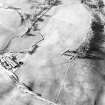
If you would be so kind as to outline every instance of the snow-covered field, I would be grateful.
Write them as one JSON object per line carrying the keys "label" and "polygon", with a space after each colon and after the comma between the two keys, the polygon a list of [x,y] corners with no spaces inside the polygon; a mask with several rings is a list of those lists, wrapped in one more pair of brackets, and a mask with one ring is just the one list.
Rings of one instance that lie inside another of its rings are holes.
{"label": "snow-covered field", "polygon": [[[101,79],[98,74],[93,70],[95,69],[99,69],[94,62],[87,60],[81,59],[83,60],[76,60],[75,62],[69,63],[65,63],[70,60],[62,55],[66,50],[71,49],[69,50],[74,50],[80,46],[87,38],[91,37],[91,34],[88,33],[91,31],[91,23],[93,18],[91,14],[86,7],[82,4],[81,4],[79,0],[62,0],[62,4],[50,10],[48,14],[52,15],[49,19],[45,19],[44,23],[40,24],[41,30],[42,35],[44,36],[44,41],[40,42],[39,47],[33,55],[27,55],[24,62],[25,62],[22,68],[21,68],[17,71],[17,75],[19,76],[21,82],[25,83],[27,85],[33,84],[33,91],[37,92],[37,93],[41,94],[42,97],[49,100],[53,102],[56,102],[57,96],[58,98],[57,102],[63,105],[90,105],[90,103],[94,103],[95,97],[97,94],[101,85]],[[47,105],[47,103],[42,102],[36,99],[28,94],[23,93],[15,86],[13,82],[4,76],[1,76],[5,74],[0,74],[0,105]],[[10,39],[12,39],[17,32],[17,29],[21,34],[21,30],[26,30],[24,26],[21,26],[20,22],[20,18],[16,12],[11,10],[6,10],[0,9],[0,49],[2,50],[6,45]],[[9,47],[9,50],[13,50],[19,51],[17,50],[22,50],[22,48],[27,49],[27,47],[30,47],[30,43],[34,44],[36,41],[35,37],[39,38],[36,36],[31,36],[31,38],[26,37],[26,39],[21,39],[15,38],[11,43]],[[28,13],[34,12],[29,10],[30,4],[25,0],[0,0],[0,5],[4,2],[3,6],[8,4],[22,8],[23,12],[30,12]],[[59,91],[61,88],[61,94],[58,96]],[[65,72],[67,72],[66,77],[65,77]],[[8,92],[4,92],[5,89]],[[67,71],[69,69],[68,73]]]}

